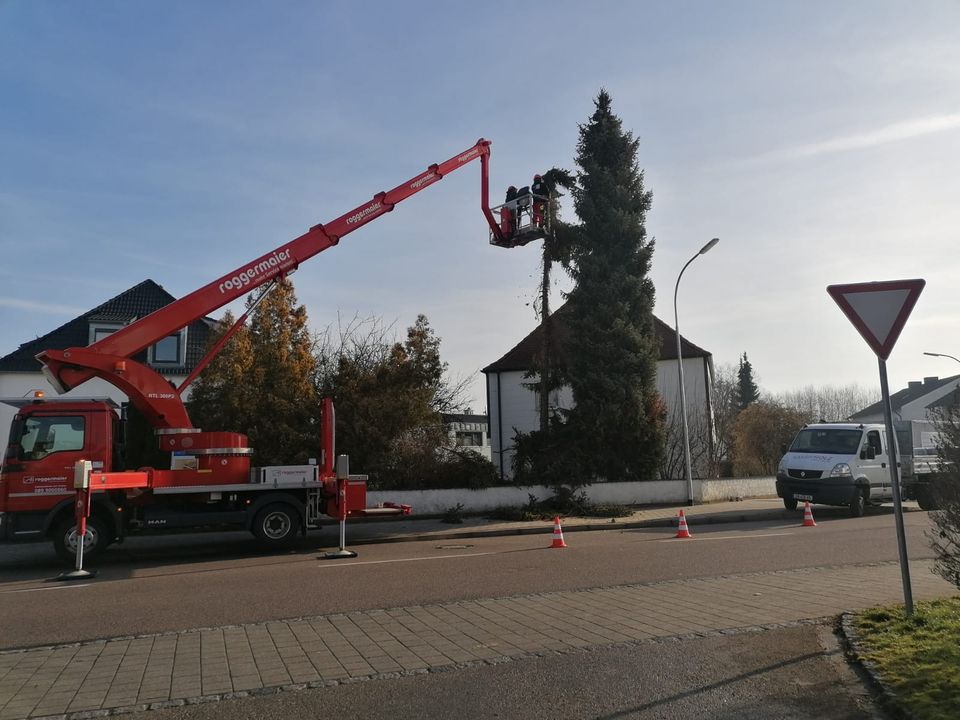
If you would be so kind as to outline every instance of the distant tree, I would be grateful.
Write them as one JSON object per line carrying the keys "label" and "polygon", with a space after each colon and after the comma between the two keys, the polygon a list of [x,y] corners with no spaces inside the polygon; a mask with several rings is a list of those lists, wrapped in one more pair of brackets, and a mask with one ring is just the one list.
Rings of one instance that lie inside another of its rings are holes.
{"label": "distant tree", "polygon": [[567,376],[575,404],[565,420],[564,446],[572,451],[569,457],[573,461],[571,479],[583,483],[596,476],[611,481],[656,478],[663,447],[664,432],[660,400],[655,384],[658,347],[653,318],[654,287],[649,275],[654,246],[644,227],[653,196],[645,189],[643,174],[638,165],[638,141],[622,127],[622,121],[613,113],[611,96],[602,89],[595,101],[595,112],[580,130],[576,162],[580,169],[572,195],[580,222],[570,249],[570,272],[576,284],[570,294],[570,340],[567,346]]}
{"label": "distant tree", "polygon": [[834,386],[828,385],[817,387],[810,385],[799,389],[778,394],[771,397],[777,402],[800,411],[811,421],[837,421],[846,420],[852,415],[880,400],[880,388],[863,388],[855,383],[843,386]]}
{"label": "distant tree", "polygon": [[790,442],[795,433],[805,424],[806,418],[797,411],[771,402],[756,401],[738,414],[733,431],[734,453],[734,472],[740,476],[775,475],[778,463],[782,455],[782,447]]}
{"label": "distant tree", "polygon": [[744,352],[739,361],[738,374],[738,392],[737,396],[739,409],[742,410],[746,408],[751,404],[758,400],[760,395],[759,388],[755,382],[752,365],[749,361],[745,352]]}
{"label": "distant tree", "polygon": [[711,459],[711,474],[720,477],[730,476],[733,471],[733,431],[735,422],[740,410],[738,403],[738,379],[736,367],[728,363],[716,366],[712,387],[711,402],[714,419],[714,434],[713,453]]}

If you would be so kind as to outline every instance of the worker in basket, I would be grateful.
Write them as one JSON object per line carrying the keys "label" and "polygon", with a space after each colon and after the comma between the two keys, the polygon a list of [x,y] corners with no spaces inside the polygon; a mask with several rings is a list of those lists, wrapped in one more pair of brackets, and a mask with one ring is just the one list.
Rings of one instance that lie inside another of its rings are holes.
{"label": "worker in basket", "polygon": [[531,186],[531,191],[533,195],[533,224],[537,227],[542,228],[544,224],[550,192],[549,187],[540,174],[535,174]]}
{"label": "worker in basket", "polygon": [[[518,230],[529,229],[525,227],[530,223],[532,200],[531,190],[529,186],[523,186],[517,190],[516,198],[515,225]],[[528,216],[525,224],[524,220],[524,214]]]}
{"label": "worker in basket", "polygon": [[516,209],[517,187],[510,185],[507,190],[504,204],[500,207],[500,221],[501,231],[505,237],[511,237],[515,234],[516,228]]}

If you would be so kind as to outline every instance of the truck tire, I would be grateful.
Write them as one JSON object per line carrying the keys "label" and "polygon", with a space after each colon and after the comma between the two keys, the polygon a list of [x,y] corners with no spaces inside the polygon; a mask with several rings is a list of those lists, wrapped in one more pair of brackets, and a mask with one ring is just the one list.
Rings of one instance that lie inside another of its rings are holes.
{"label": "truck tire", "polygon": [[933,497],[933,492],[929,489],[918,489],[915,494],[916,495],[916,499],[921,510],[927,511],[939,509],[937,504]]}
{"label": "truck tire", "polygon": [[270,504],[260,510],[255,517],[252,528],[253,534],[260,542],[269,547],[287,547],[295,541],[300,523],[300,517],[296,508],[289,504],[280,502]]}
{"label": "truck tire", "polygon": [[[76,519],[71,516],[66,516],[56,524],[52,537],[55,551],[59,558],[70,565],[75,562],[77,548],[76,544],[77,538]],[[84,537],[84,560],[98,556],[110,543],[111,539],[107,530],[106,523],[97,516],[93,515],[87,519],[86,533]]]}
{"label": "truck tire", "polygon": [[851,498],[849,505],[849,516],[855,518],[863,517],[867,501],[867,490],[860,488],[856,488]]}
{"label": "truck tire", "polygon": [[786,509],[790,511],[795,511],[798,506],[798,501],[794,498],[788,498],[783,498],[783,503]]}

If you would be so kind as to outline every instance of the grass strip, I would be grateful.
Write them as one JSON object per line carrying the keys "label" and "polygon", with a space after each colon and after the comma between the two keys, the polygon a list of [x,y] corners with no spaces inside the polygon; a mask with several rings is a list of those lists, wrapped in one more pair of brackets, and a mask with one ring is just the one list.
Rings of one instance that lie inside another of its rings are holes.
{"label": "grass strip", "polygon": [[914,616],[907,618],[903,606],[875,608],[861,612],[855,617],[854,624],[859,633],[863,652],[862,659],[873,663],[876,672],[892,689],[917,720],[957,720],[960,716],[960,597],[916,603]]}

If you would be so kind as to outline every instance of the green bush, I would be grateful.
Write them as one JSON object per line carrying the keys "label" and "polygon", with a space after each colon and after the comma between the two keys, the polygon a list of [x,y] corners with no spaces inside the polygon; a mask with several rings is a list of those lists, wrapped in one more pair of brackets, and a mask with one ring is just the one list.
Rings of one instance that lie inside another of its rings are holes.
{"label": "green bush", "polygon": [[493,464],[485,458],[470,449],[449,447],[445,429],[439,426],[419,429],[391,443],[390,451],[379,466],[369,470],[370,488],[380,490],[418,490],[459,488],[480,489],[499,484],[500,478]]}
{"label": "green bush", "polygon": [[598,517],[623,517],[631,515],[632,511],[627,506],[612,504],[591,504],[585,493],[561,486],[554,489],[554,495],[539,501],[533,494],[528,495],[528,502],[522,506],[501,506],[491,511],[488,515],[491,519],[515,521],[550,520],[557,516]]}

